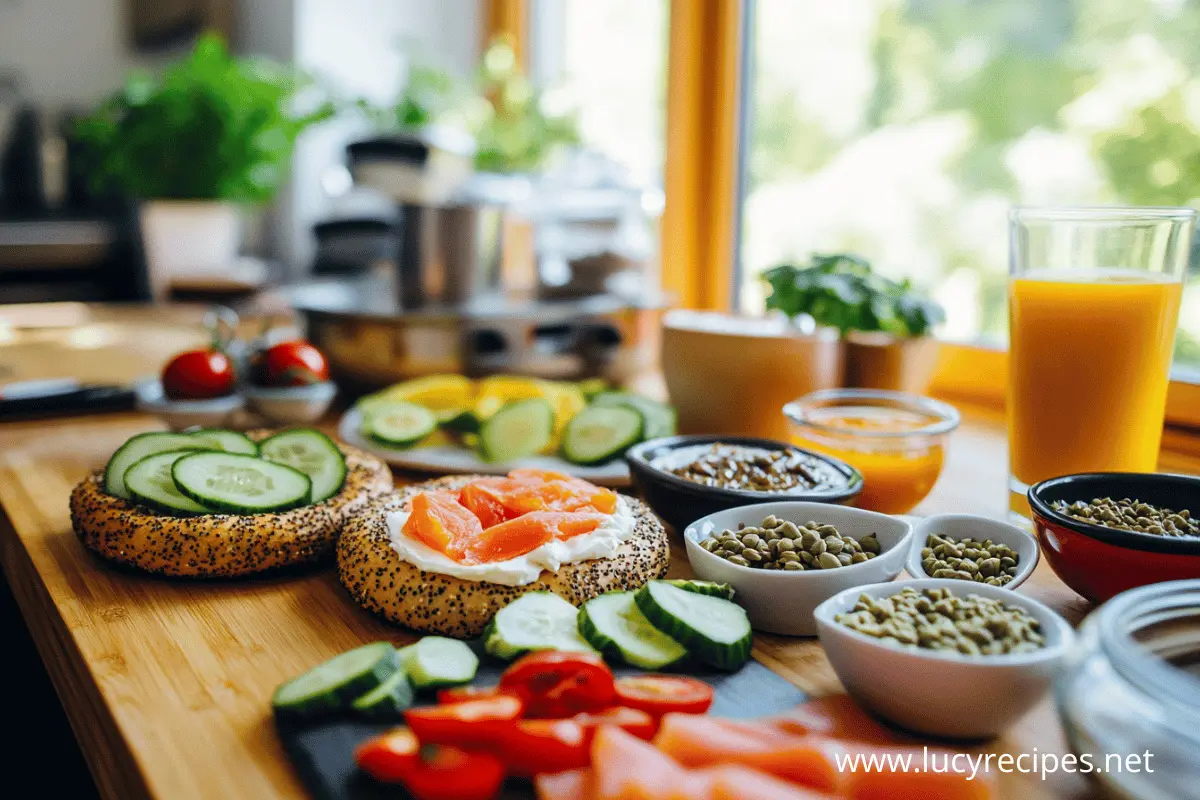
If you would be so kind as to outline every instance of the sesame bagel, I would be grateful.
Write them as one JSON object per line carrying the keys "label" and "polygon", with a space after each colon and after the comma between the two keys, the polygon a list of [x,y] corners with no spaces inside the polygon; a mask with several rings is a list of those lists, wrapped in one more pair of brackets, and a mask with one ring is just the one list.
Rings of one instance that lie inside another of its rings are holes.
{"label": "sesame bagel", "polygon": [[669,541],[660,520],[641,501],[626,497],[636,521],[633,536],[618,547],[615,557],[565,564],[556,572],[543,571],[538,581],[518,587],[463,579],[423,570],[401,559],[390,543],[387,514],[403,508],[410,497],[424,490],[457,489],[480,476],[450,476],[401,488],[384,501],[375,501],[348,521],[337,546],[338,569],[341,582],[358,604],[392,622],[416,631],[467,639],[479,635],[497,611],[528,592],[550,591],[578,606],[604,592],[635,589],[666,573],[669,561]]}
{"label": "sesame bagel", "polygon": [[[391,472],[382,461],[360,450],[337,443],[346,459],[347,473],[342,489],[326,501],[282,512],[250,515],[212,514],[171,517],[105,492],[103,470],[92,472],[73,491],[69,502],[73,528],[85,547],[108,560],[162,575],[199,578],[247,576],[286,566],[300,565],[330,557],[345,520],[363,508],[371,499],[383,496],[392,489]],[[254,440],[265,438],[271,431],[254,431],[249,434]]]}

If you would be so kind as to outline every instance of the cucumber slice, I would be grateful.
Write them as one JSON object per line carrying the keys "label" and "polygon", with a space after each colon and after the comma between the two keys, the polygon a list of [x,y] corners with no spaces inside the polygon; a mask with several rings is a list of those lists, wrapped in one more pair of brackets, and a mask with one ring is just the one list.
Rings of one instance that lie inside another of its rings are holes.
{"label": "cucumber slice", "polygon": [[413,688],[403,669],[398,669],[375,688],[357,698],[351,703],[351,707],[362,715],[374,718],[394,718],[413,704]]}
{"label": "cucumber slice", "polygon": [[554,412],[549,402],[541,398],[528,398],[504,406],[483,424],[479,433],[479,447],[481,456],[489,462],[509,462],[541,452],[551,444],[554,428]]}
{"label": "cucumber slice", "polygon": [[465,410],[455,414],[448,418],[440,421],[441,428],[456,434],[479,433],[481,426],[481,421],[473,411]]}
{"label": "cucumber slice", "polygon": [[610,659],[623,661],[630,665],[644,669],[657,670],[676,664],[687,656],[687,650],[676,641],[653,626],[636,605],[633,592],[610,592],[588,601],[579,610],[578,623],[580,635]]}
{"label": "cucumber slice", "polygon": [[476,677],[479,661],[475,653],[464,642],[439,636],[426,636],[417,643],[401,650],[401,658],[413,687],[421,689],[460,685],[471,682]]}
{"label": "cucumber slice", "polygon": [[603,407],[630,407],[640,412],[644,419],[644,439],[651,439],[675,435],[677,428],[676,410],[670,406],[633,393],[619,392],[602,392],[592,398],[591,403]]}
{"label": "cucumber slice", "polygon": [[135,501],[154,509],[169,513],[196,514],[211,513],[212,510],[180,493],[172,477],[172,465],[181,457],[194,453],[194,450],[181,450],[155,454],[140,460],[127,470],[124,476],[125,486]]}
{"label": "cucumber slice", "polygon": [[236,431],[215,428],[213,429],[200,429],[188,432],[189,435],[209,445],[211,449],[217,449],[227,452],[248,455],[257,455],[260,447],[254,441],[244,434]]}
{"label": "cucumber slice", "polygon": [[377,688],[399,670],[399,659],[395,647],[386,642],[375,642],[341,654],[278,687],[272,697],[272,706],[279,713],[299,715],[313,715],[344,709],[356,699]]}
{"label": "cucumber slice", "polygon": [[698,580],[670,579],[664,582],[686,591],[713,596],[732,601],[736,592],[730,584]]}
{"label": "cucumber slice", "polygon": [[263,440],[259,445],[261,456],[269,461],[291,467],[308,475],[312,482],[312,503],[321,502],[338,493],[343,486],[347,471],[345,459],[337,445],[325,434],[310,428],[299,428],[282,432]]}
{"label": "cucumber slice", "polygon": [[285,510],[308,504],[311,493],[311,481],[307,475],[293,468],[249,456],[218,452],[198,452],[180,458],[172,465],[172,476],[180,492],[194,500],[213,509],[238,514],[251,514],[261,512]]}
{"label": "cucumber slice", "polygon": [[110,494],[127,499],[132,497],[126,488],[124,478],[125,472],[137,462],[151,455],[170,451],[193,450],[209,450],[214,449],[212,445],[186,434],[152,432],[133,436],[114,452],[106,466],[104,478],[106,491]]}
{"label": "cucumber slice", "polygon": [[584,408],[567,423],[562,440],[562,456],[572,463],[583,465],[599,464],[619,456],[643,437],[644,421],[641,413],[631,407],[623,406],[604,407],[593,405]]}
{"label": "cucumber slice", "polygon": [[685,590],[662,581],[654,580],[635,593],[635,603],[655,627],[677,640],[702,662],[721,669],[733,670],[739,668],[749,660],[752,640],[751,628],[744,609],[730,601],[704,594]]}
{"label": "cucumber slice", "polygon": [[404,447],[410,446],[434,432],[438,425],[436,416],[428,409],[420,405],[403,401],[386,401],[373,406],[369,415],[365,415],[362,430],[364,435],[389,446]]}
{"label": "cucumber slice", "polygon": [[593,648],[578,634],[578,609],[558,595],[548,592],[531,592],[520,597],[496,613],[484,635],[486,652],[498,658],[510,660],[532,650],[555,650],[593,652]]}

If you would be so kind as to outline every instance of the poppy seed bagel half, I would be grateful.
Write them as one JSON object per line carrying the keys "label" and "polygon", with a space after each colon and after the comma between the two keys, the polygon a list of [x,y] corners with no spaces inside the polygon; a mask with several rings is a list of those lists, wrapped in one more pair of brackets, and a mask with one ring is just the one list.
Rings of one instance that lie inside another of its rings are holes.
{"label": "poppy seed bagel half", "polygon": [[[104,559],[166,576],[203,578],[247,576],[279,568],[318,561],[331,556],[345,521],[366,506],[371,499],[386,496],[392,487],[392,475],[386,464],[370,454],[337,442],[346,460],[347,474],[341,490],[325,501],[285,511],[245,515],[219,513],[190,516],[170,516],[105,492],[103,469],[91,473],[71,492],[70,511],[73,528],[83,545]],[[247,435],[258,441],[274,431],[252,431]]]}
{"label": "poppy seed bagel half", "polygon": [[468,638],[481,634],[496,612],[517,598],[529,592],[554,592],[576,606],[609,591],[633,590],[666,573],[670,555],[668,538],[661,522],[642,501],[624,496],[636,520],[633,536],[620,545],[614,557],[564,564],[555,572],[543,571],[538,580],[521,587],[467,580],[423,570],[401,559],[391,545],[387,522],[387,513],[402,509],[413,495],[426,490],[454,490],[482,476],[467,475],[448,477],[402,487],[385,499],[374,501],[348,521],[336,548],[340,581],[358,604],[392,622],[422,633]]}

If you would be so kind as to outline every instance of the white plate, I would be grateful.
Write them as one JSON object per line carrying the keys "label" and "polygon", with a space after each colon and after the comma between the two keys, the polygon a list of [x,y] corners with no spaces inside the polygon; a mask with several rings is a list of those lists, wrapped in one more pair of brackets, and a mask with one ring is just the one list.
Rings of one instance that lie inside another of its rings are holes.
{"label": "white plate", "polygon": [[338,434],[342,441],[377,455],[391,465],[401,469],[444,474],[476,473],[480,474],[503,475],[516,468],[530,468],[556,471],[579,477],[601,486],[626,486],[630,484],[630,475],[625,461],[618,459],[596,467],[575,465],[555,456],[534,456],[509,463],[492,463],[484,461],[469,449],[452,445],[403,449],[387,447],[365,437],[360,432],[362,416],[358,409],[352,408],[344,414],[339,423]]}

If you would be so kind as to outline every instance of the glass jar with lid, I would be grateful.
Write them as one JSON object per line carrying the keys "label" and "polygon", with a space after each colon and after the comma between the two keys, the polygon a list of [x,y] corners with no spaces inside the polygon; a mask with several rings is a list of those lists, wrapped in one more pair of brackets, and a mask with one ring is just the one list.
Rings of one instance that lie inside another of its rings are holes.
{"label": "glass jar with lid", "polygon": [[1200,579],[1154,584],[1122,593],[1093,612],[1082,626],[1078,642],[1056,684],[1056,698],[1071,745],[1082,765],[1091,764],[1091,776],[1113,797],[1143,800],[1200,800]]}

